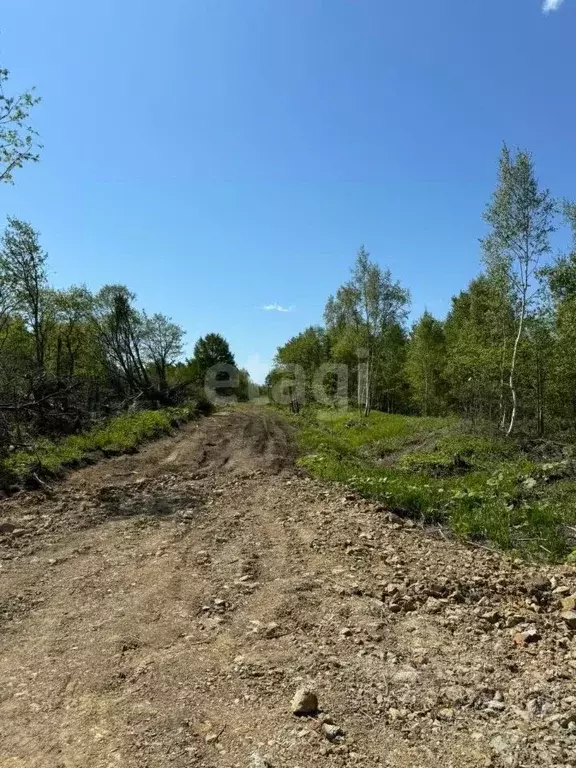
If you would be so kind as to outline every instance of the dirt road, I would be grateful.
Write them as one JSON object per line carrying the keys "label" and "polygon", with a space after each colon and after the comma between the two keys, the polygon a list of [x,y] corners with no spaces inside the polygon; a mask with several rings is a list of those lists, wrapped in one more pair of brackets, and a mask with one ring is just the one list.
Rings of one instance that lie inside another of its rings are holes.
{"label": "dirt road", "polygon": [[[75,473],[53,491],[22,494],[0,503],[0,767],[5,768],[155,768],[226,767],[323,768],[327,766],[576,766],[576,639],[559,615],[559,599],[576,591],[576,572],[567,566],[538,573],[479,548],[471,548],[400,521],[337,487],[314,482],[293,469],[291,440],[286,427],[266,410],[228,412],[185,427],[177,436],[148,446],[138,455],[117,458]],[[314,717],[297,717],[291,713],[291,698],[301,684],[317,691],[320,711]]]}

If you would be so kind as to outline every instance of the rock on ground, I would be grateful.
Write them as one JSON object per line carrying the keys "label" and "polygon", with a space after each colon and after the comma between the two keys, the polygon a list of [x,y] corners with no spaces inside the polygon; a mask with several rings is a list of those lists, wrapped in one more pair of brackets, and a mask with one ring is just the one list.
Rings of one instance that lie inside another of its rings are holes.
{"label": "rock on ground", "polygon": [[310,715],[315,714],[318,710],[318,697],[315,691],[306,687],[301,687],[296,692],[292,700],[291,707],[293,714],[298,715]]}
{"label": "rock on ground", "polygon": [[[23,493],[2,502],[0,537],[0,717],[2,724],[1,766],[164,768],[246,768],[256,754],[273,768],[355,768],[433,766],[456,768],[576,766],[576,633],[561,616],[563,599],[576,593],[574,566],[532,567],[405,522],[343,488],[311,480],[293,467],[290,431],[267,409],[236,409],[185,427],[178,435],[147,446],[137,455],[120,457],[80,470],[49,492]],[[295,689],[313,687],[322,713],[296,719],[289,710]],[[323,725],[343,728],[346,735],[330,740]]]}

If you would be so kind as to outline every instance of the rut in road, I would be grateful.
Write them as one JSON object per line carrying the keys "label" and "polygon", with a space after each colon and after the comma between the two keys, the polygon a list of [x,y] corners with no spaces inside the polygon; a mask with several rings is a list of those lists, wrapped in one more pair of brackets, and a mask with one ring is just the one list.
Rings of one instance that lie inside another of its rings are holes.
{"label": "rut in road", "polygon": [[[175,437],[149,445],[136,455],[120,457],[74,473],[52,492],[23,493],[1,504],[0,637],[0,767],[162,768],[271,766],[281,768],[340,766],[576,766],[576,642],[558,614],[558,599],[576,591],[575,569],[566,566],[540,571],[406,523],[339,487],[312,481],[293,467],[294,446],[288,428],[273,412],[255,408],[226,412],[187,426]],[[300,685],[310,685],[319,695],[319,712],[310,717],[294,717],[289,703]]]}

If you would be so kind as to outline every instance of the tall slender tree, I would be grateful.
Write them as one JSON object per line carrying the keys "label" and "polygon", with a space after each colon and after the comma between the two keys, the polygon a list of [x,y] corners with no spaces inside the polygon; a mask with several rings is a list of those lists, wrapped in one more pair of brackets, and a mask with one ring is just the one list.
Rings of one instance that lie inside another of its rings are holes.
{"label": "tall slender tree", "polygon": [[390,271],[382,268],[370,259],[369,254],[362,245],[358,252],[350,281],[339,289],[335,297],[330,297],[326,307],[325,316],[329,329],[337,330],[348,338],[348,343],[355,345],[359,358],[359,363],[357,372],[358,390],[358,404],[367,416],[371,411],[375,371],[387,331],[394,325],[402,325],[405,321],[410,294],[397,282],[393,281]]}
{"label": "tall slender tree", "polygon": [[506,430],[507,436],[513,431],[518,409],[518,394],[516,382],[516,367],[519,349],[524,334],[527,315],[538,300],[540,286],[537,274],[543,258],[550,250],[550,235],[554,230],[553,220],[555,205],[548,190],[541,190],[535,175],[532,157],[527,151],[519,151],[513,156],[505,145],[502,150],[499,163],[498,184],[485,213],[485,218],[490,228],[488,236],[482,241],[484,260],[489,276],[501,285],[501,293],[512,297],[515,314],[515,333],[508,373],[508,384],[511,396],[511,413]]}

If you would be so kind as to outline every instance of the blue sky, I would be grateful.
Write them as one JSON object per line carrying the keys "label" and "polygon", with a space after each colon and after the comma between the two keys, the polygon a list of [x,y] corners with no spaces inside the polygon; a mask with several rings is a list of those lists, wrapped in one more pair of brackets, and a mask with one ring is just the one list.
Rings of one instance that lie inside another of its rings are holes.
{"label": "blue sky", "polygon": [[4,0],[0,28],[0,63],[11,69],[14,88],[35,84],[44,100],[33,118],[45,145],[40,163],[20,171],[14,187],[0,187],[0,219],[9,213],[33,222],[49,254],[54,284],[85,283],[94,290],[106,282],[124,282],[137,293],[140,306],[167,314],[186,328],[189,350],[199,335],[215,330],[227,336],[238,359],[260,380],[277,346],[309,324],[321,321],[325,300],[346,278],[360,244],[412,291],[414,314],[427,308],[442,317],[452,298],[478,272],[482,211],[494,185],[496,161],[502,141],[533,150],[539,177],[556,195],[576,197],[575,105],[572,83],[576,65],[576,0],[550,1],[547,14],[540,0],[310,0],[102,0],[82,3],[77,0]]}

